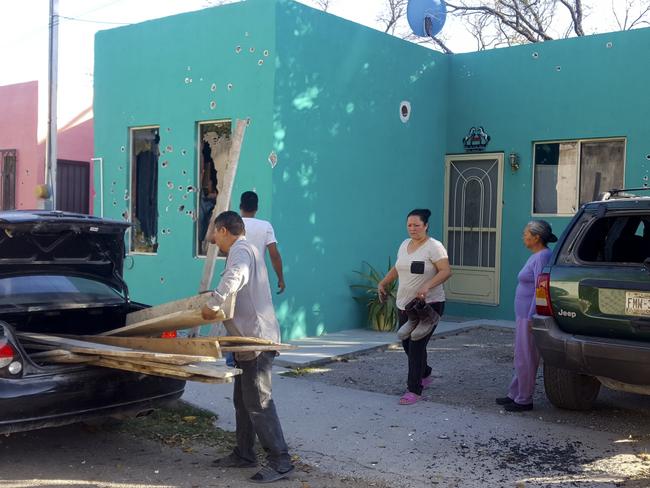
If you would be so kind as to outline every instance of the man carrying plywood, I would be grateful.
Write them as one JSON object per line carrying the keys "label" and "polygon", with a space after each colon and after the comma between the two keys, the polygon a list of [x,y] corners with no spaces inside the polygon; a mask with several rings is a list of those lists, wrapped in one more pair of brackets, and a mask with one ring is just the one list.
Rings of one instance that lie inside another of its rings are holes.
{"label": "man carrying plywood", "polygon": [[[235,212],[227,211],[218,215],[214,222],[214,230],[210,238],[212,244],[216,244],[221,252],[227,255],[226,265],[219,284],[202,310],[203,317],[207,320],[217,317],[217,312],[230,296],[236,292],[237,298],[233,317],[223,323],[230,333],[280,342],[279,326],[274,311],[267,273],[258,250],[246,240],[243,219]],[[215,460],[213,464],[218,467],[251,467],[257,465],[254,443],[256,434],[267,454],[267,464],[250,479],[255,482],[272,482],[286,477],[294,468],[291,461],[272,397],[272,364],[277,351],[235,353],[236,365],[243,373],[235,378],[233,399],[236,412],[236,432],[237,444],[233,452],[228,456]]]}

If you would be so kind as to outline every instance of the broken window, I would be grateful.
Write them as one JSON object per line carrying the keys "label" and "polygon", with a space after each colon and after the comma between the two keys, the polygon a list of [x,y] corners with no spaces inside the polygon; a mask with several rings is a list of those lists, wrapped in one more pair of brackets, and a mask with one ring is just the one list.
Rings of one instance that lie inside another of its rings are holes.
{"label": "broken window", "polygon": [[16,156],[18,152],[14,149],[8,150],[0,150],[0,174],[1,178],[0,187],[0,210],[10,210],[16,208],[15,195]]}
{"label": "broken window", "polygon": [[599,218],[592,224],[584,237],[578,250],[578,256],[582,261],[591,262],[616,263],[643,263],[650,255],[650,215],[623,215],[619,216]]}
{"label": "broken window", "polygon": [[197,194],[196,254],[201,257],[206,255],[208,242],[206,236],[212,214],[217,202],[217,195],[222,192],[225,184],[223,176],[228,162],[228,158],[231,145],[231,135],[232,125],[230,120],[221,121],[199,122],[197,131],[198,141],[198,177]]}
{"label": "broken window", "polygon": [[601,193],[614,188],[622,188],[624,180],[625,139],[609,139],[605,140],[585,140],[536,143],[534,147],[534,181],[533,214],[548,214],[571,215],[584,203],[598,199]]}
{"label": "broken window", "polygon": [[159,144],[160,140],[158,127],[131,129],[131,212],[133,224],[131,242],[131,250],[135,252],[150,253],[156,253],[158,244],[158,174]]}

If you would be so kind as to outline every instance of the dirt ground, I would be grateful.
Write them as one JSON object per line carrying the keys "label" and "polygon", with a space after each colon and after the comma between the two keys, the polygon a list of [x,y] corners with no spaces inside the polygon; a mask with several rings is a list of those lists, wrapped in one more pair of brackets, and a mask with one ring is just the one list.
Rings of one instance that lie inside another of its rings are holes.
{"label": "dirt ground", "polygon": [[[422,393],[424,400],[452,405],[465,406],[478,410],[498,412],[502,409],[494,402],[495,397],[505,396],[512,374],[514,331],[509,329],[480,327],[453,335],[434,337],[427,348],[429,363],[433,369],[433,384]],[[544,393],[542,371],[540,366],[534,400],[534,410],[518,414],[535,417],[544,422],[564,423],[582,427],[614,432],[629,436],[650,438],[650,397],[613,391],[603,387],[591,412],[574,412],[557,409],[550,404]],[[398,396],[406,392],[406,356],[400,347],[384,351],[374,352],[343,361],[329,364],[318,369],[296,371],[297,375],[306,379],[320,381],[335,385],[389,394]]]}
{"label": "dirt ground", "polygon": [[[178,408],[165,410],[146,418],[90,426],[82,424],[0,436],[0,488],[58,487],[71,488],[201,488],[214,487],[227,488],[260,486],[246,481],[257,469],[220,469],[211,467],[210,461],[232,450],[233,434],[214,427],[214,417],[210,414],[181,404]],[[273,483],[277,488],[382,488],[386,485],[326,473],[304,463],[294,457],[295,471],[289,479]]]}

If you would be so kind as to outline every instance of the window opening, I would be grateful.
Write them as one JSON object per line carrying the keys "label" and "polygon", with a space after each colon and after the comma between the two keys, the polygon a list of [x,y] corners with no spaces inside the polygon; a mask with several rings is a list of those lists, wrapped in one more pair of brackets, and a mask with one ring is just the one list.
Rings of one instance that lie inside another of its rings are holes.
{"label": "window opening", "polygon": [[533,214],[550,214],[569,215],[575,213],[578,207],[584,203],[598,199],[601,193],[613,188],[623,188],[624,181],[625,139],[609,139],[605,140],[582,140],[558,142],[543,142],[534,144],[534,179]]}
{"label": "window opening", "polygon": [[213,210],[216,204],[218,194],[223,190],[225,182],[222,177],[225,173],[232,140],[232,124],[230,120],[222,121],[199,122],[197,131],[198,147],[198,200],[197,205],[198,211],[196,227],[196,255],[201,256],[206,256],[208,243],[206,234],[208,229]]}
{"label": "window opening", "polygon": [[16,208],[15,195],[16,156],[17,152],[14,148],[7,150],[0,150],[0,176],[1,180],[0,185],[0,210],[11,210]]}
{"label": "window opening", "polygon": [[641,263],[650,256],[650,215],[631,215],[627,216],[606,217],[598,219],[591,225],[583,239],[578,251],[578,258],[583,261],[590,262],[615,263]]}
{"label": "window opening", "polygon": [[158,245],[158,174],[159,146],[160,140],[158,127],[131,129],[131,157],[132,165],[131,198],[131,211],[134,227],[132,233],[131,251],[145,253],[156,253]]}

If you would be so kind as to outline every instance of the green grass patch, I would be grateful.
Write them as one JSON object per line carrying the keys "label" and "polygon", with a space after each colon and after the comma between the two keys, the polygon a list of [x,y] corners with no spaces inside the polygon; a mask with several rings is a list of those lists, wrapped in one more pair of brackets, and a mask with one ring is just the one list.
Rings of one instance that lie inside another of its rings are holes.
{"label": "green grass patch", "polygon": [[288,371],[280,373],[281,376],[292,377],[298,377],[325,372],[327,369],[312,367],[305,367],[303,368],[298,368],[292,369]]}

